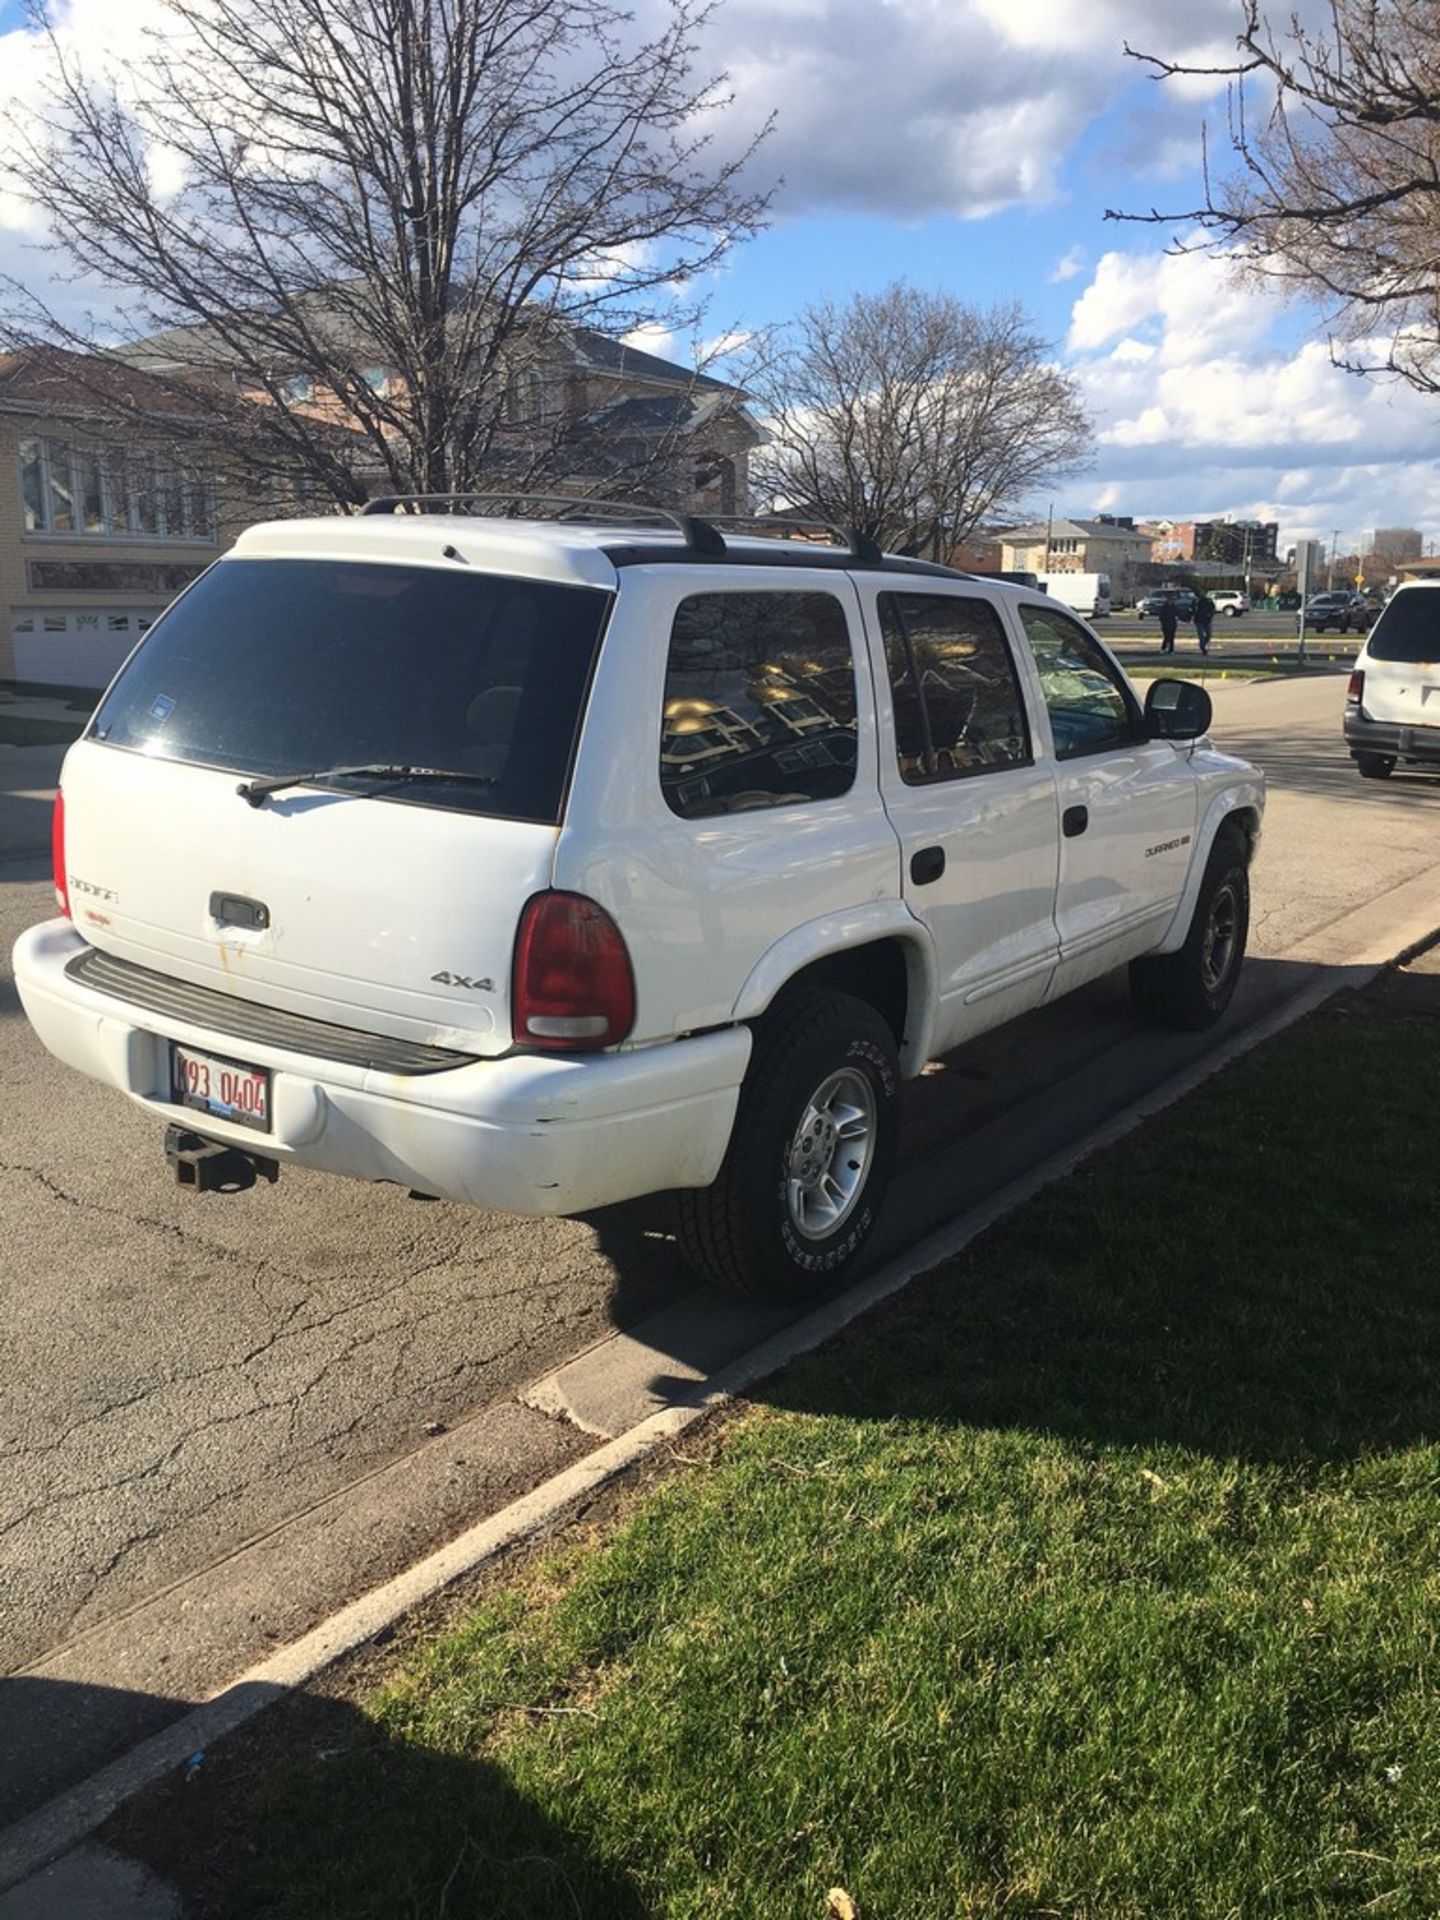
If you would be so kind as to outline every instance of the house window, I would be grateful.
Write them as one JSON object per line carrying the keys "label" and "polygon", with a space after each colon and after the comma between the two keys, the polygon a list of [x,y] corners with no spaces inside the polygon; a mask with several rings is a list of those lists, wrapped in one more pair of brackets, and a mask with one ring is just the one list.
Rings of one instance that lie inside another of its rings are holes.
{"label": "house window", "polygon": [[157,539],[215,543],[214,490],[206,477],[145,452],[136,452],[28,435],[18,443],[23,522],[26,533],[118,539]]}
{"label": "house window", "polygon": [[543,382],[539,372],[531,367],[511,371],[507,384],[506,397],[507,416],[511,423],[521,423],[541,419],[543,411]]}

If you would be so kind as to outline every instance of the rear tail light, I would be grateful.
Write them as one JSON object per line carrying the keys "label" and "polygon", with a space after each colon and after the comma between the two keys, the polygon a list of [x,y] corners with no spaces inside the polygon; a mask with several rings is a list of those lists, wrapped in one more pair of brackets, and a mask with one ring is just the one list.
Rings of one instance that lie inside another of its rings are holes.
{"label": "rear tail light", "polygon": [[635,984],[629,954],[618,928],[602,907],[582,895],[555,891],[534,895],[523,910],[516,942],[513,993],[513,1033],[518,1044],[563,1051],[588,1051],[615,1045],[629,1034],[635,1019]]}
{"label": "rear tail light", "polygon": [[59,910],[66,918],[71,918],[65,855],[65,837],[63,792],[57,789],[52,814],[52,868],[56,903]]}
{"label": "rear tail light", "polygon": [[1347,690],[1347,702],[1359,704],[1363,698],[1365,679],[1365,670],[1357,669],[1350,674]]}

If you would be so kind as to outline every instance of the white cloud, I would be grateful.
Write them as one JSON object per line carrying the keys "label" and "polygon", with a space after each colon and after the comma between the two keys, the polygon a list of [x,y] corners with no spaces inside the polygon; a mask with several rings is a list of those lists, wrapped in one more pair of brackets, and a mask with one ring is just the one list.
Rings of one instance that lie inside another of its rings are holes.
{"label": "white cloud", "polygon": [[1083,271],[1088,258],[1087,249],[1082,245],[1077,244],[1069,249],[1055,264],[1048,277],[1052,284],[1063,283],[1077,276]]}
{"label": "white cloud", "polygon": [[[727,69],[735,100],[717,120],[716,137],[726,146],[752,134],[773,110],[776,131],[763,150],[761,172],[784,179],[777,205],[783,214],[839,207],[913,219],[941,211],[972,219],[1009,206],[1041,206],[1057,199],[1061,165],[1083,131],[1141,77],[1142,68],[1123,54],[1126,37],[1147,43],[1130,0],[890,0],[878,14],[868,0],[729,0],[719,14],[708,53]],[[1209,57],[1237,20],[1235,0],[1187,0],[1183,27],[1168,22],[1154,33],[1169,58]],[[1197,148],[1199,117],[1184,133],[1191,165]]]}
{"label": "white cloud", "polygon": [[1362,380],[1335,367],[1323,340],[1292,340],[1293,325],[1275,292],[1234,282],[1223,261],[1201,255],[1105,254],[1074,307],[1069,344],[1072,364],[1097,424],[1098,447],[1089,496],[1109,510],[1176,517],[1223,515],[1280,519],[1283,539],[1382,524],[1435,524],[1440,515],[1440,480],[1431,457],[1436,425],[1435,402],[1393,380]]}

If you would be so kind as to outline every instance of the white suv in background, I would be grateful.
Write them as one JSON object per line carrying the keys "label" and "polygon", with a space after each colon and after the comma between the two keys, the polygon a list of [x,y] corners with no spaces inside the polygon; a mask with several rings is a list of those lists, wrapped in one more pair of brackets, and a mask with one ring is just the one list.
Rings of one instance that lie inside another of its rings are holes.
{"label": "white suv in background", "polygon": [[1402,762],[1440,771],[1440,581],[1416,581],[1399,586],[1377,619],[1357,657],[1349,682],[1343,734],[1362,777],[1383,780]]}
{"label": "white suv in background", "polygon": [[1197,1028],[1225,1011],[1242,962],[1264,783],[1254,769],[1208,745],[1209,696],[1188,682],[1156,680],[1143,704],[1097,637],[1053,598],[844,542],[733,536],[702,520],[585,502],[527,508],[552,518],[499,518],[478,498],[376,502],[362,515],[257,526],[180,597],[130,658],[65,761],[54,829],[57,917],[21,936],[14,968],[28,1018],[57,1057],[120,1090],[163,1123],[176,1173],[198,1186],[242,1186],[292,1163],[521,1214],[571,1214],[654,1191],[674,1191],[680,1242],[703,1274],[762,1298],[798,1298],[834,1285],[870,1237],[896,1148],[898,1087],[935,1055],[1121,965],[1145,1014]]}
{"label": "white suv in background", "polygon": [[1228,617],[1237,617],[1250,611],[1251,603],[1248,594],[1241,590],[1217,590],[1210,596],[1217,612]]}

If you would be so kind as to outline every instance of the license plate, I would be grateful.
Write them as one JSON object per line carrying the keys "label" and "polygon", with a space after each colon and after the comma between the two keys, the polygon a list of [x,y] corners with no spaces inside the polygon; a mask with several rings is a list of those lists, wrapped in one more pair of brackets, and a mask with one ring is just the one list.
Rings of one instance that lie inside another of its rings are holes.
{"label": "license plate", "polygon": [[270,1078],[269,1072],[172,1043],[172,1094],[177,1103],[249,1127],[268,1131]]}

